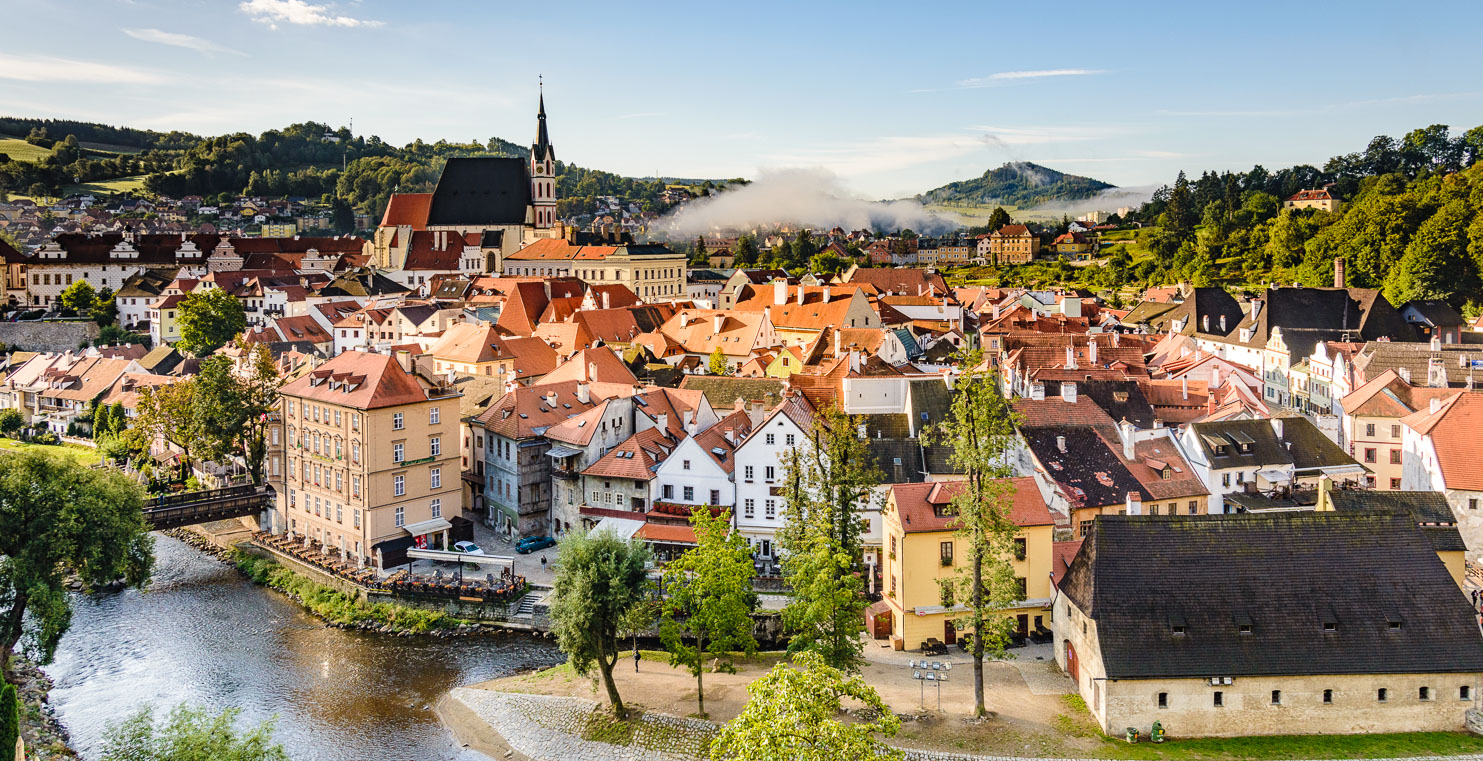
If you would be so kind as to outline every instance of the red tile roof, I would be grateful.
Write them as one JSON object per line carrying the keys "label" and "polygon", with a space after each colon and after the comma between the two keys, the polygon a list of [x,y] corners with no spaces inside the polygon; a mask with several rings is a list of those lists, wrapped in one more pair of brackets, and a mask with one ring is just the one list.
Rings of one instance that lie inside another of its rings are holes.
{"label": "red tile roof", "polygon": [[381,222],[381,226],[394,226],[409,225],[415,230],[421,230],[425,228],[433,195],[432,193],[394,193],[389,201]]}
{"label": "red tile roof", "polygon": [[430,398],[426,390],[417,378],[403,370],[394,356],[347,350],[306,374],[284,386],[281,393],[285,395],[363,409],[375,409],[425,401]]}
{"label": "red tile roof", "polygon": [[[892,497],[900,514],[899,518],[904,531],[910,533],[957,530],[956,516],[945,511],[954,496],[962,492],[966,485],[964,481],[905,483],[890,486]],[[1031,477],[1011,478],[1014,490],[1010,518],[1019,527],[1054,525],[1054,518],[1042,498],[1035,479]]]}
{"label": "red tile roof", "polygon": [[1447,489],[1483,491],[1483,469],[1477,466],[1483,459],[1483,420],[1483,392],[1458,392],[1454,396],[1441,403],[1436,413],[1431,412],[1430,405],[1402,419],[1402,423],[1431,438]]}

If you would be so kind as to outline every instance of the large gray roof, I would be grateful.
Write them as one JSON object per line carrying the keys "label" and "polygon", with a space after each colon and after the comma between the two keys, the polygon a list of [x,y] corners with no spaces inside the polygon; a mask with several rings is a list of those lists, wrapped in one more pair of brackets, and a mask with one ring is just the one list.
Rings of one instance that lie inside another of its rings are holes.
{"label": "large gray roof", "polygon": [[524,159],[501,157],[459,157],[448,159],[434,191],[427,219],[427,226],[452,226],[513,225],[525,223],[527,209],[531,202],[531,189],[529,173]]}

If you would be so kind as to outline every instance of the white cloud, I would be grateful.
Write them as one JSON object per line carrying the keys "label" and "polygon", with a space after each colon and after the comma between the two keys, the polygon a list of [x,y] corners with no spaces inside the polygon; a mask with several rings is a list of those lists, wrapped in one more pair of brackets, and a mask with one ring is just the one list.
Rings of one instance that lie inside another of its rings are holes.
{"label": "white cloud", "polygon": [[97,84],[151,84],[161,82],[162,78],[156,73],[123,66],[70,59],[35,56],[13,56],[0,53],[0,79],[5,79],[32,82],[81,82]]}
{"label": "white cloud", "polygon": [[1085,76],[1105,73],[1105,70],[1073,68],[1067,69],[1031,70],[998,72],[982,77],[961,80],[956,84],[962,88],[975,88],[986,87],[1006,81],[1028,79],[1070,76]]}
{"label": "white cloud", "polygon": [[246,55],[241,52],[198,37],[151,28],[134,29],[126,28],[121,30],[128,36],[141,41],[193,50],[208,56],[213,56],[218,53],[236,55]]}
{"label": "white cloud", "polygon": [[348,27],[378,27],[382,25],[381,21],[360,19],[335,13],[330,4],[316,5],[300,0],[246,0],[239,5],[239,9],[257,21],[276,29],[279,22],[295,25],[318,25]]}

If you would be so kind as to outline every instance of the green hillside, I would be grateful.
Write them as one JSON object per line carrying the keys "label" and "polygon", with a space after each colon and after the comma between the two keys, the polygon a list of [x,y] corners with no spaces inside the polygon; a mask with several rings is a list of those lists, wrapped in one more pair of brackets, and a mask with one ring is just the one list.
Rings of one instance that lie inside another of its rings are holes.
{"label": "green hillside", "polygon": [[1086,199],[1116,186],[1091,178],[1067,174],[1029,162],[1009,162],[998,168],[986,171],[981,177],[950,183],[917,196],[923,203],[948,205],[977,204],[1011,205],[1023,208],[1056,201],[1069,201]]}

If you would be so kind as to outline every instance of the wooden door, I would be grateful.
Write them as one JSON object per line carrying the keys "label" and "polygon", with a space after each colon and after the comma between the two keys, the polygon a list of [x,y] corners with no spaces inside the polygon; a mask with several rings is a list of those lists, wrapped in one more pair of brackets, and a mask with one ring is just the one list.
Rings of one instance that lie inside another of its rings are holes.
{"label": "wooden door", "polygon": [[1079,682],[1078,667],[1076,653],[1073,646],[1069,640],[1064,641],[1066,670],[1068,674],[1075,682]]}
{"label": "wooden door", "polygon": [[951,620],[944,620],[944,643],[949,646],[956,644],[957,641],[955,628]]}

